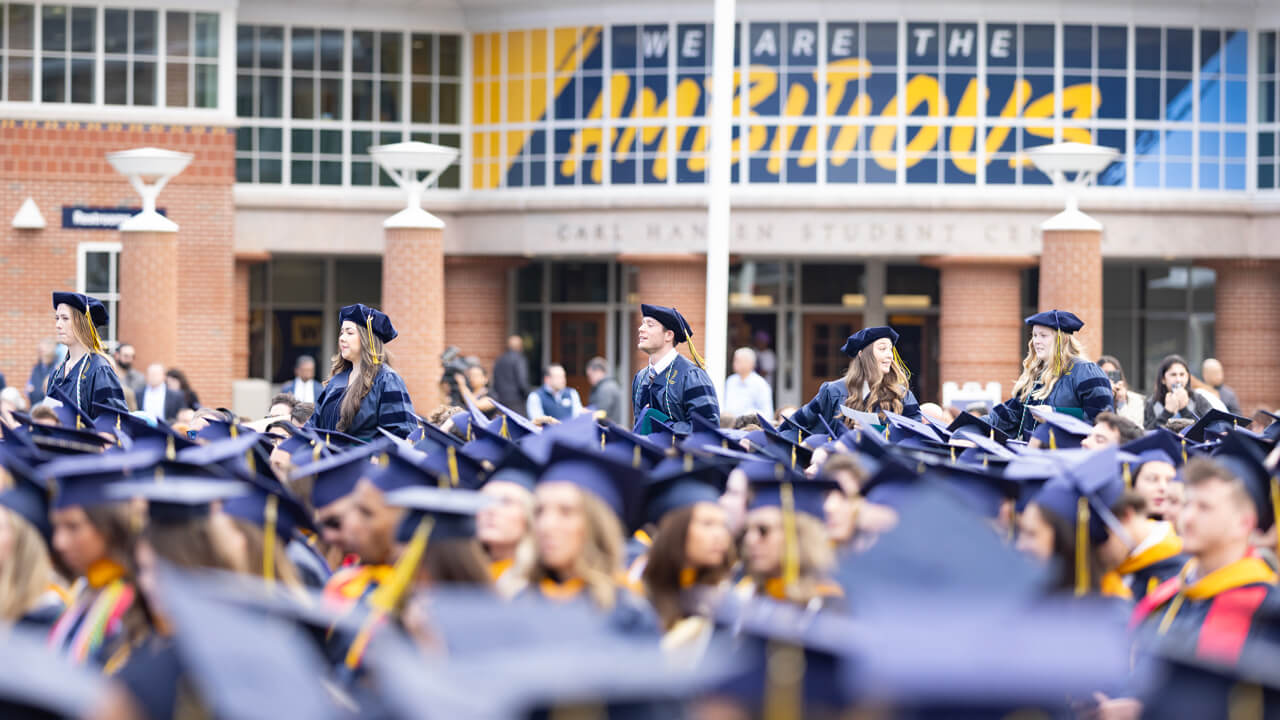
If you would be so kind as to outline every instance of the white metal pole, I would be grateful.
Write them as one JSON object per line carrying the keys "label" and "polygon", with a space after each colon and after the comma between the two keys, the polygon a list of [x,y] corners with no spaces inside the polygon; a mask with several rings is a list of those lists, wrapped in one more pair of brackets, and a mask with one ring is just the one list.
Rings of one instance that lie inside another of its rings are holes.
{"label": "white metal pole", "polygon": [[707,369],[719,397],[723,399],[724,381],[726,376],[727,336],[728,266],[730,239],[731,122],[732,114],[735,36],[735,0],[714,0],[713,65],[710,99],[710,161],[708,186],[707,257],[705,352]]}

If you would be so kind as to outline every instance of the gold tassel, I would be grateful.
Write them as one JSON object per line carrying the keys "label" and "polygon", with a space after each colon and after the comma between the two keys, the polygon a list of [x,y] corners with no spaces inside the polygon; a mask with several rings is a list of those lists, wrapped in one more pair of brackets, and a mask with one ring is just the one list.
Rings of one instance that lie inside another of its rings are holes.
{"label": "gold tassel", "polygon": [[372,314],[366,315],[366,327],[368,335],[369,351],[372,357],[372,361],[374,365],[382,364],[374,344],[374,335],[372,329]]}
{"label": "gold tassel", "polygon": [[1264,697],[1260,686],[1252,683],[1236,683],[1231,689],[1228,698],[1228,720],[1261,720],[1265,717],[1264,708]]}
{"label": "gold tassel", "polygon": [[166,443],[165,458],[169,460],[174,460],[176,457],[176,451],[174,438],[168,435]]}
{"label": "gold tassel", "polygon": [[449,476],[450,483],[452,487],[457,487],[459,482],[458,469],[458,464],[455,446],[450,445],[446,447]]}
{"label": "gold tassel", "polygon": [[1075,596],[1079,597],[1087,594],[1090,588],[1089,573],[1089,508],[1087,499],[1082,497],[1078,499],[1077,508],[1076,549],[1076,573]]}
{"label": "gold tassel", "polygon": [[1055,380],[1061,376],[1063,371],[1062,356],[1063,334],[1061,329],[1057,329],[1055,335],[1054,350],[1053,371]]}
{"label": "gold tassel", "polygon": [[793,445],[791,448],[791,460],[790,465],[791,469],[795,469],[796,464],[797,460],[797,454],[796,447]]}
{"label": "gold tassel", "polygon": [[344,661],[348,668],[356,669],[371,637],[372,631],[385,615],[393,611],[411,582],[425,552],[434,522],[434,516],[425,516],[418,526],[411,540],[394,566],[391,579],[387,584],[380,585],[372,594],[369,600],[372,610],[349,649]]}
{"label": "gold tassel", "polygon": [[104,353],[104,349],[101,340],[91,316],[89,309],[88,297],[84,295],[86,309],[85,316],[90,329],[91,340],[92,346],[89,350],[100,354]]}
{"label": "gold tassel", "polygon": [[799,554],[794,493],[792,483],[786,482],[781,485],[780,491],[782,510],[784,545],[783,570],[783,583],[788,592],[799,580]]}
{"label": "gold tassel", "polygon": [[274,555],[279,497],[274,494],[269,494],[266,501],[264,516],[263,574],[263,578],[269,586],[274,585],[275,580]]}
{"label": "gold tassel", "polygon": [[1180,441],[1181,445],[1181,450],[1182,460],[1184,464],[1188,461],[1188,457],[1186,445],[1186,440],[1184,436]]}
{"label": "gold tassel", "polygon": [[600,449],[601,451],[605,450],[606,446],[606,436],[603,434],[601,434],[600,439]]}
{"label": "gold tassel", "polygon": [[229,435],[231,439],[236,439],[238,436],[238,432],[235,421],[230,423],[229,430]]}
{"label": "gold tassel", "polygon": [[1056,439],[1054,431],[1051,426],[1048,431],[1049,447],[1050,450],[1058,450],[1057,446]]}
{"label": "gold tassel", "polygon": [[956,450],[953,445],[950,449],[950,459],[952,464],[955,464],[957,460]]}
{"label": "gold tassel", "polygon": [[[1270,491],[1273,514],[1273,518],[1280,518],[1280,480],[1272,476],[1270,486]],[[1280,531],[1277,534],[1277,553],[1280,554]]]}
{"label": "gold tassel", "polygon": [[640,468],[642,464],[642,452],[639,445],[634,445],[633,450],[632,467],[636,469]]}
{"label": "gold tassel", "polygon": [[769,720],[800,720],[803,715],[803,680],[806,669],[805,657],[802,649],[796,646],[770,643],[766,650],[767,657],[766,663],[763,717]]}
{"label": "gold tassel", "polygon": [[1168,630],[1185,600],[1186,590],[1186,579],[1195,568],[1197,562],[1193,559],[1185,564],[1178,577],[1180,589],[1169,605],[1157,629],[1158,636],[1163,636]]}
{"label": "gold tassel", "polygon": [[909,381],[911,377],[911,373],[903,360],[897,350],[896,345],[892,345],[892,350],[894,362],[899,368],[905,376],[905,379]]}
{"label": "gold tassel", "polygon": [[1122,464],[1122,473],[1125,490],[1128,491],[1132,490],[1132,476],[1130,464],[1127,462]]}
{"label": "gold tassel", "polygon": [[683,468],[685,473],[692,472],[694,465],[694,460],[691,454],[686,452],[683,457]]}
{"label": "gold tassel", "polygon": [[691,356],[696,365],[700,368],[705,370],[705,363],[702,357],[699,355],[693,342],[691,334],[685,338],[689,346]]}
{"label": "gold tassel", "polygon": [[507,416],[503,413],[502,420],[500,430],[500,437],[504,439],[510,440],[511,438],[508,426]]}

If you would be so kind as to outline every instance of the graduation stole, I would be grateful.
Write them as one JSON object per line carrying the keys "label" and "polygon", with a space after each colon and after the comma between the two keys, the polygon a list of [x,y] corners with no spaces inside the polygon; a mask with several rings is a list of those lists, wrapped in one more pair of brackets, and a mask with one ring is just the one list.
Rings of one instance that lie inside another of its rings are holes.
{"label": "graduation stole", "polygon": [[1254,584],[1276,584],[1277,576],[1264,561],[1252,555],[1248,555],[1202,577],[1188,586],[1185,580],[1197,564],[1193,558],[1183,568],[1178,577],[1170,581],[1171,587],[1178,591],[1169,602],[1168,606],[1159,624],[1158,633],[1162,635],[1167,632],[1177,614],[1186,600],[1197,601],[1209,600],[1224,592]]}
{"label": "graduation stole", "polygon": [[[118,628],[124,614],[133,603],[135,590],[124,578],[124,569],[113,561],[101,560],[91,566],[77,596],[76,602],[66,610],[56,623],[50,635],[49,643],[52,648],[65,649],[68,657],[78,664],[85,662],[103,645],[108,635]],[[90,590],[98,590],[95,595]]]}
{"label": "graduation stole", "polygon": [[1164,534],[1159,541],[1137,554],[1128,556],[1114,571],[1121,576],[1130,575],[1163,560],[1173,557],[1182,552],[1182,542],[1169,524],[1149,521],[1153,526],[1153,532],[1160,532]]}

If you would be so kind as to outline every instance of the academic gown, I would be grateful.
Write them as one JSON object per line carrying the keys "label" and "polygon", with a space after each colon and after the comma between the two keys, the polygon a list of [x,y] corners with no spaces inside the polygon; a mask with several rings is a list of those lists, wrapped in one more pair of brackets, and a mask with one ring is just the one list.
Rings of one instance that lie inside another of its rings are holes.
{"label": "academic gown", "polygon": [[323,589],[333,574],[322,557],[308,544],[304,540],[293,538],[285,546],[286,556],[294,565],[299,572],[300,578],[304,585],[313,589]]}
{"label": "academic gown", "polygon": [[1085,360],[1075,359],[1071,368],[1057,382],[1046,398],[1040,399],[1028,399],[1042,387],[1039,383],[1035,383],[1026,400],[1012,397],[996,407],[982,419],[1011,437],[1029,439],[1038,422],[1029,410],[1028,406],[1045,405],[1060,409],[1075,409],[1082,413],[1086,422],[1093,424],[1097,415],[1103,411],[1114,411],[1114,399],[1110,381],[1096,364]]}
{"label": "academic gown", "polygon": [[[657,616],[647,601],[623,585],[617,588],[614,606],[607,614],[608,625],[615,630],[627,635],[658,638],[663,634]],[[597,609],[582,581],[574,579],[561,584],[545,578],[539,585],[526,587],[515,595],[515,599],[539,597],[559,602],[580,604],[593,610]]]}
{"label": "academic gown", "polygon": [[1134,609],[1129,624],[1166,642],[1178,643],[1194,653],[1197,658],[1230,666],[1236,662],[1246,645],[1255,642],[1274,642],[1274,631],[1267,622],[1255,621],[1261,614],[1273,614],[1280,598],[1276,591],[1276,576],[1261,558],[1250,555],[1186,584],[1181,573],[1152,590]]}
{"label": "academic gown", "polygon": [[665,371],[654,378],[652,384],[648,378],[648,366],[642,368],[634,377],[632,385],[635,431],[640,434],[646,410],[651,408],[666,415],[675,432],[682,435],[690,433],[692,416],[697,414],[719,427],[720,417],[718,401],[712,381],[705,371],[679,353]]}
{"label": "academic gown", "polygon": [[[841,379],[823,383],[818,392],[808,403],[799,409],[791,416],[791,420],[805,429],[807,435],[827,433],[819,418],[824,419],[833,426],[843,423],[843,416],[840,409],[848,397],[848,392],[845,382]],[[917,421],[923,421],[918,400],[908,388],[902,400],[903,406],[901,415]],[[877,412],[881,409],[877,404],[870,412]]]}
{"label": "academic gown", "polygon": [[[380,365],[369,392],[362,401],[349,428],[341,431],[360,439],[368,441],[377,437],[379,428],[383,428],[402,438],[407,437],[417,426],[410,397],[403,380],[396,372],[385,365]],[[348,385],[350,369],[336,374],[328,381],[316,402],[315,412],[306,423],[306,428],[320,430],[338,430],[342,401]]]}
{"label": "academic gown", "polygon": [[73,600],[55,624],[49,635],[49,645],[54,651],[74,664],[92,664],[110,674],[120,667],[128,657],[130,649],[123,620],[124,616],[135,600],[137,591],[133,583],[124,577],[124,570],[113,563],[103,562],[90,569],[86,578],[79,581],[73,590]]}
{"label": "academic gown", "polygon": [[1124,579],[1134,602],[1139,602],[1150,592],[1169,579],[1176,577],[1189,558],[1182,553],[1182,544],[1169,523],[1150,521],[1153,525],[1153,532],[1161,533],[1160,537],[1139,552],[1128,557],[1118,566],[1115,572]]}
{"label": "academic gown", "polygon": [[106,357],[91,352],[69,367],[65,359],[51,374],[47,383],[46,395],[50,394],[56,387],[77,403],[80,409],[95,420],[100,412],[94,403],[99,403],[123,413],[129,413],[118,376]]}

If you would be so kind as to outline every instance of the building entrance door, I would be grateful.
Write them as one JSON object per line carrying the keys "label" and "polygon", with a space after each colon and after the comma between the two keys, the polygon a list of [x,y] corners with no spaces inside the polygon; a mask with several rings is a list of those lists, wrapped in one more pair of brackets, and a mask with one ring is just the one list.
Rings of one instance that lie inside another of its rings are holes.
{"label": "building entrance door", "polygon": [[[593,357],[606,355],[606,314],[602,312],[553,312],[551,316],[551,362],[564,365],[568,386],[577,389],[584,406],[589,402],[591,386],[585,373],[587,364]],[[530,380],[534,384],[539,384],[543,381],[539,378]]]}
{"label": "building entrance door", "polygon": [[850,359],[843,354],[841,347],[851,334],[861,328],[862,318],[861,314],[805,314],[803,325],[803,341],[800,349],[802,402],[806,402],[815,395],[823,382],[843,377],[847,371]]}

